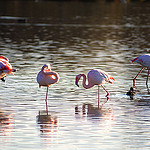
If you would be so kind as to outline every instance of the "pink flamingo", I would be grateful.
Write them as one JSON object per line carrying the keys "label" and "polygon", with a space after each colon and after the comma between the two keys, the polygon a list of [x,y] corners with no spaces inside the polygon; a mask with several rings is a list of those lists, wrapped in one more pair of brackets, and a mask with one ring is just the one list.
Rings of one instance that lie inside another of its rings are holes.
{"label": "pink flamingo", "polygon": [[55,72],[51,70],[50,64],[44,64],[46,65],[42,65],[44,66],[42,67],[40,72],[38,73],[37,78],[37,82],[39,83],[39,87],[44,86],[48,87],[47,88],[46,97],[45,101],[46,103],[46,110],[48,115],[47,97],[48,95],[48,89],[51,84],[54,84],[58,82],[59,81],[59,77],[58,73]]}
{"label": "pink flamingo", "polygon": [[142,66],[142,68],[138,73],[133,80],[133,88],[135,88],[135,81],[138,76],[142,71],[143,69],[147,67],[148,71],[146,82],[146,84],[148,92],[149,93],[148,83],[148,79],[150,71],[150,55],[148,54],[144,55],[142,55],[138,57],[134,58],[136,59],[131,60],[131,62],[136,62],[141,64]]}
{"label": "pink flamingo", "polygon": [[112,83],[111,79],[112,80],[116,81],[115,80],[112,76],[110,76],[105,72],[101,70],[94,69],[90,71],[89,71],[87,75],[88,83],[87,85],[86,82],[86,75],[84,74],[80,74],[76,76],[75,84],[79,87],[79,84],[78,83],[81,77],[83,76],[83,80],[82,84],[85,89],[87,89],[91,88],[95,85],[98,85],[98,108],[99,106],[99,101],[100,103],[99,96],[99,88],[100,86],[105,90],[107,94],[106,97],[108,97],[109,93],[104,87],[102,84],[104,84],[106,82],[113,84]]}
{"label": "pink flamingo", "polygon": [[4,56],[0,56],[0,79],[3,81],[5,81],[4,76],[5,78],[6,74],[15,74],[12,72],[16,72],[16,70],[14,69],[12,69],[12,67],[10,63],[9,64],[9,59],[8,58]]}

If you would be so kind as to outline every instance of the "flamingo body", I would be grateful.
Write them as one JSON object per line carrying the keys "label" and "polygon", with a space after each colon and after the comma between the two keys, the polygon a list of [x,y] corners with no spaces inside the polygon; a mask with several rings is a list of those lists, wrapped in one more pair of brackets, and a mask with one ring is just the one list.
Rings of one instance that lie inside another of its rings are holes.
{"label": "flamingo body", "polygon": [[148,67],[146,68],[150,69],[150,54],[144,54],[146,55],[141,55],[141,56],[134,58],[136,59],[131,60],[131,62],[135,62],[139,63],[144,67]]}
{"label": "flamingo body", "polygon": [[133,88],[135,88],[135,81],[138,76],[146,66],[147,67],[148,71],[146,83],[147,89],[149,94],[150,92],[149,93],[148,83],[148,79],[150,71],[150,54],[144,54],[146,55],[141,55],[141,56],[134,58],[136,59],[131,60],[131,62],[136,62],[141,64],[142,66],[142,68],[138,73],[133,80]]}
{"label": "flamingo body", "polygon": [[[12,67],[10,63],[9,62],[8,58],[4,56],[0,56],[0,79],[1,79],[5,78],[3,77],[7,75],[5,74],[13,74],[13,72],[17,71],[14,69],[12,69]],[[4,80],[3,79],[3,81],[4,81]]]}
{"label": "flamingo body", "polygon": [[112,82],[110,81],[110,77],[105,71],[94,69],[90,71],[89,72],[87,76],[88,80],[88,82],[92,85],[101,85],[105,83],[106,82]]}
{"label": "flamingo body", "polygon": [[76,76],[75,84],[78,86],[80,85],[78,83],[80,79],[83,75],[83,80],[82,84],[84,88],[88,89],[93,87],[94,85],[98,85],[98,107],[99,105],[99,86],[102,86],[102,87],[107,93],[106,98],[109,94],[110,93],[101,85],[104,84],[106,82],[111,83],[112,85],[112,80],[116,81],[115,80],[112,76],[109,75],[104,71],[96,69],[92,69],[94,70],[90,70],[87,75],[88,83],[87,85],[86,82],[86,75],[84,74],[80,74]]}
{"label": "flamingo body", "polygon": [[40,72],[38,73],[37,77],[37,81],[39,84],[39,86],[50,86],[50,85],[58,82],[59,81],[59,77],[58,73],[57,73],[53,71],[52,72],[49,64],[45,64],[42,68]]}

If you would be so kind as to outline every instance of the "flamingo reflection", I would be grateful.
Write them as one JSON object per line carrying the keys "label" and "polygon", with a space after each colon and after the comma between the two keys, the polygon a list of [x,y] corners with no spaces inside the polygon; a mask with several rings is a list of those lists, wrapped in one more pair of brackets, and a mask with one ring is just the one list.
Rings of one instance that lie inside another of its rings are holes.
{"label": "flamingo reflection", "polygon": [[37,122],[40,126],[40,130],[42,133],[42,134],[46,133],[48,135],[53,132],[56,132],[58,128],[58,120],[57,116],[56,116],[52,114],[47,115],[47,111],[39,111],[39,115],[37,117]]}
{"label": "flamingo reflection", "polygon": [[75,106],[75,114],[77,118],[82,117],[80,118],[84,118],[86,117],[90,119],[99,120],[99,121],[103,119],[109,120],[113,120],[113,118],[114,118],[112,109],[108,108],[101,107],[101,109],[98,108],[100,107],[95,107],[91,104],[86,103],[88,104],[83,104],[81,110],[82,113],[80,113],[80,110],[78,106]]}
{"label": "flamingo reflection", "polygon": [[2,134],[2,136],[6,135],[4,136],[9,136],[11,132],[10,128],[11,129],[13,129],[12,125],[13,123],[13,119],[12,114],[7,113],[4,111],[0,110],[0,137]]}

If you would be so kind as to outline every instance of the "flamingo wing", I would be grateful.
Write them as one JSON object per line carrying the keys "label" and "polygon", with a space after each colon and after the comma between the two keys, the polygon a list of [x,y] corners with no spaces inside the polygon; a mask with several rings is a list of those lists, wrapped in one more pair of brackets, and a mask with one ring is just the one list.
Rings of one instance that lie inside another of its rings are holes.
{"label": "flamingo wing", "polygon": [[99,85],[104,83],[106,78],[102,71],[94,69],[90,71],[87,76],[88,78],[88,82],[93,83],[95,85]]}

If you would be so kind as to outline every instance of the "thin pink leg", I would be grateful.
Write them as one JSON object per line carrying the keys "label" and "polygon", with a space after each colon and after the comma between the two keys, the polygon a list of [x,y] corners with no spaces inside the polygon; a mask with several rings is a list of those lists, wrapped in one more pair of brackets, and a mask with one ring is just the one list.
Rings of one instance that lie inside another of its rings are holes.
{"label": "thin pink leg", "polygon": [[150,71],[148,68],[148,73],[146,83],[147,89],[149,94],[148,82],[148,79]]}
{"label": "thin pink leg", "polygon": [[48,107],[47,102],[48,92],[48,88],[50,87],[47,86],[46,99],[45,98],[46,106],[46,110],[48,116]]}
{"label": "thin pink leg", "polygon": [[143,67],[135,77],[133,80],[133,88],[135,88],[135,81],[138,76],[142,71],[145,67]]}
{"label": "thin pink leg", "polygon": [[105,103],[108,103],[106,102],[110,99],[109,98],[107,95],[107,100],[102,104],[101,108],[102,110],[102,106],[103,107]]}
{"label": "thin pink leg", "polygon": [[98,84],[98,107],[99,109],[100,101],[100,94],[99,96],[100,90],[100,86]]}
{"label": "thin pink leg", "polygon": [[108,97],[109,96],[109,92],[104,88],[105,87],[101,85],[104,90],[105,90],[107,94],[106,97]]}

